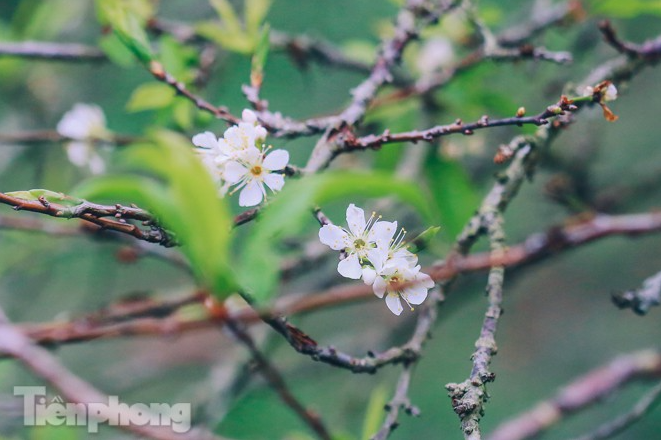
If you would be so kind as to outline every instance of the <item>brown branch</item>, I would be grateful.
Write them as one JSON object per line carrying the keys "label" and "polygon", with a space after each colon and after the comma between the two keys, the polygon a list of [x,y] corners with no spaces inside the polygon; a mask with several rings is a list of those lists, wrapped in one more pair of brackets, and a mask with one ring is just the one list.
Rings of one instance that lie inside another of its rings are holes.
{"label": "brown branch", "polygon": [[[129,207],[118,204],[114,205],[100,205],[78,199],[74,199],[64,196],[63,198],[72,202],[73,206],[68,206],[49,201],[45,197],[41,197],[37,200],[26,200],[0,192],[0,203],[13,206],[15,210],[23,210],[47,215],[60,218],[78,218],[94,224],[104,229],[126,234],[138,239],[168,247],[176,246],[176,240],[169,232],[159,226],[155,218],[148,212],[136,207]],[[128,222],[127,220],[139,221],[150,229],[143,229],[134,224]]]}
{"label": "brown branch", "polygon": [[257,367],[264,378],[276,392],[284,403],[296,413],[296,415],[316,433],[321,440],[330,440],[332,437],[325,426],[318,414],[308,409],[293,395],[279,371],[271,364],[267,357],[260,352],[251,336],[241,325],[232,319],[228,319],[225,324],[237,338],[249,351]]}
{"label": "brown branch", "polygon": [[615,29],[608,20],[604,20],[599,24],[599,28],[603,35],[606,42],[619,52],[631,58],[640,58],[650,62],[657,62],[661,57],[661,35],[653,40],[649,40],[642,44],[638,44],[627,42],[619,38]]}
{"label": "brown branch", "polygon": [[23,41],[21,42],[0,42],[0,57],[16,57],[54,61],[93,62],[106,61],[107,57],[102,51],[95,47],[72,43],[61,43],[30,41]]}
{"label": "brown branch", "polygon": [[[96,402],[108,402],[109,398],[105,395],[67,369],[47,350],[36,345],[21,331],[9,322],[0,309],[0,354],[14,358],[19,361],[33,373],[47,382],[61,392],[68,402],[85,405]],[[194,429],[185,434],[176,433],[170,427],[128,424],[118,424],[118,428],[137,435],[153,439],[165,440],[186,439],[219,439],[210,433],[199,429]],[[121,405],[109,406],[100,405],[96,408],[102,420],[122,420],[143,419],[135,417],[132,409]]]}
{"label": "brown branch", "polygon": [[370,440],[386,440],[392,432],[399,426],[398,417],[401,408],[408,414],[416,417],[420,415],[419,409],[411,404],[408,395],[413,366],[406,365],[400,375],[393,398],[386,404],[385,409],[387,412],[386,418],[380,429]]}
{"label": "brown branch", "polygon": [[[615,216],[599,215],[588,219],[578,218],[562,226],[551,228],[547,232],[534,234],[520,244],[509,247],[500,253],[487,252],[464,256],[456,254],[441,264],[421,269],[438,282],[449,280],[460,274],[486,270],[494,266],[500,266],[516,268],[543,260],[557,254],[607,237],[624,235],[631,236],[661,232],[661,211],[656,213]],[[21,328],[34,340],[43,344],[57,344],[87,341],[100,338],[110,338],[136,336],[164,336],[213,327],[223,322],[206,317],[190,319],[183,319],[174,313],[185,304],[193,304],[200,299],[197,295],[165,301],[144,300],[147,302],[134,304],[131,319],[121,319],[122,312],[112,312],[113,320],[100,319],[98,314],[72,321],[41,324],[22,324]],[[230,314],[231,319],[244,323],[257,323],[264,317],[283,315],[290,316],[373,298],[372,288],[363,284],[350,284],[304,295],[290,294],[279,299],[272,308],[262,311],[247,308]],[[373,372],[385,365],[399,361],[409,361],[416,358],[416,354],[435,320],[436,305],[442,298],[434,293],[425,305],[418,309],[424,325],[418,325],[412,338],[406,346],[394,348],[378,354],[372,353],[366,358],[356,359],[340,355],[332,348],[322,348],[309,344],[310,354],[345,364],[350,370],[358,372]],[[108,311],[101,311],[100,316],[106,316]]]}
{"label": "brown branch", "polygon": [[[29,144],[52,143],[58,143],[74,141],[79,141],[59,134],[56,130],[37,130],[35,131],[29,131],[13,133],[0,133],[0,144]],[[98,144],[107,144],[109,143],[122,146],[135,142],[140,139],[130,135],[112,134],[106,138],[89,139],[87,142]]]}
{"label": "brown branch", "polygon": [[538,403],[534,408],[511,419],[501,424],[488,436],[488,440],[521,440],[538,435],[565,417],[583,409],[602,400],[626,384],[635,380],[643,380],[658,379],[661,375],[661,354],[652,350],[637,352],[617,358],[610,363],[579,378],[564,388],[551,399]]}

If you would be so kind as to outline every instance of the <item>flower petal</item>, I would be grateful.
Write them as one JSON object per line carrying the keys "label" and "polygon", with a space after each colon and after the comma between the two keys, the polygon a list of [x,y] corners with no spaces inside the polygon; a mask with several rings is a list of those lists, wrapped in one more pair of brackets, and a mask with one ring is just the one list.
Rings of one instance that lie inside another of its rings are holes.
{"label": "flower petal", "polygon": [[240,194],[239,201],[239,205],[243,207],[253,206],[257,205],[262,201],[263,197],[263,186],[261,183],[254,180],[251,180],[242,190]]}
{"label": "flower petal", "polygon": [[334,250],[340,250],[345,249],[348,237],[346,232],[339,227],[334,225],[325,225],[319,229],[319,238],[322,244],[324,244],[330,247]]}
{"label": "flower petal", "polygon": [[373,291],[374,293],[377,297],[382,298],[386,291],[387,285],[385,281],[382,277],[378,277],[374,280],[373,287]]}
{"label": "flower petal", "polygon": [[214,149],[218,147],[218,140],[212,132],[209,131],[195,135],[192,139],[192,143],[196,146],[209,149]]}
{"label": "flower petal", "polygon": [[[403,293],[404,297],[409,303],[417,305],[422,303],[426,298],[428,294],[429,284],[422,282],[405,288]],[[425,274],[420,274],[424,276],[431,281],[431,278]],[[431,286],[433,288],[433,280]],[[416,279],[417,282],[421,280]]]}
{"label": "flower petal", "polygon": [[224,166],[223,179],[232,184],[239,182],[248,172],[248,169],[239,163],[235,161],[227,161]]}
{"label": "flower petal", "polygon": [[367,250],[367,257],[374,267],[374,268],[377,273],[381,273],[386,262],[388,258],[388,249],[383,247],[379,247],[375,248]]}
{"label": "flower petal", "polygon": [[264,176],[264,182],[271,190],[276,191],[280,191],[284,185],[285,182],[282,174],[269,173]]}
{"label": "flower petal", "polygon": [[399,296],[397,293],[390,292],[386,297],[385,301],[387,306],[392,313],[399,316],[403,310]]}
{"label": "flower petal", "polygon": [[253,124],[257,123],[257,117],[256,115],[252,110],[248,109],[244,109],[242,112],[242,121],[248,123]]}
{"label": "flower petal", "polygon": [[369,267],[364,267],[362,270],[362,276],[363,280],[366,285],[371,285],[375,282],[377,275],[376,271],[373,268]]}
{"label": "flower petal", "polygon": [[391,243],[397,229],[397,222],[377,221],[370,230],[368,237],[368,241],[376,243],[386,247],[390,246]]}
{"label": "flower petal", "polygon": [[267,155],[263,162],[264,169],[272,170],[280,170],[286,167],[289,161],[289,153],[285,150],[279,149],[273,151]]}
{"label": "flower petal", "polygon": [[362,275],[362,270],[357,254],[351,254],[346,258],[338,263],[338,272],[343,276],[347,278],[354,279],[360,279]]}
{"label": "flower petal", "polygon": [[347,209],[346,214],[346,218],[348,226],[352,233],[356,236],[362,236],[365,229],[366,224],[365,217],[363,209],[357,207],[353,204],[350,204]]}

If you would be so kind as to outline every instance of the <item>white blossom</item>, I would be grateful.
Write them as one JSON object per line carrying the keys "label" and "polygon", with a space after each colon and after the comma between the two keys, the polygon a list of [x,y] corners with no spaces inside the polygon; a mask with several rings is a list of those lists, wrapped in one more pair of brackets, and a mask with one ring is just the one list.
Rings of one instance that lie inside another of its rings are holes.
{"label": "white blossom", "polygon": [[89,104],[78,103],[70,110],[64,114],[62,118],[58,123],[56,129],[59,134],[72,140],[65,145],[68,159],[73,164],[81,168],[86,167],[94,174],[99,174],[104,172],[106,167],[103,159],[95,149],[92,141],[97,140],[107,140],[110,134],[106,126],[106,120],[103,112],[101,108],[95,105]]}
{"label": "white blossom", "polygon": [[368,251],[368,257],[372,267],[363,267],[363,279],[366,284],[371,285],[376,296],[381,298],[387,293],[385,301],[388,308],[396,315],[400,315],[403,309],[400,298],[413,310],[412,304],[416,305],[420,304],[426,299],[428,290],[434,286],[434,282],[429,275],[420,272],[420,265],[414,265],[406,258],[390,258],[387,249],[380,247]]}
{"label": "white blossom", "polygon": [[96,105],[90,104],[76,103],[73,108],[64,114],[62,118],[58,123],[56,129],[59,134],[68,138],[79,141],[83,141],[106,138],[108,132],[106,125],[106,120],[102,109]]}
{"label": "white blossom", "polygon": [[279,149],[266,154],[253,146],[248,148],[234,159],[231,159],[224,163],[223,179],[230,185],[237,185],[233,192],[240,190],[239,206],[254,206],[260,203],[266,195],[265,185],[275,192],[281,190],[284,185],[284,178],[282,174],[272,172],[284,169],[287,165],[289,160],[289,152]]}
{"label": "white blossom", "polygon": [[319,237],[321,242],[335,250],[342,250],[346,253],[346,257],[338,263],[338,271],[342,276],[353,279],[360,279],[362,274],[361,261],[367,258],[367,252],[371,249],[376,247],[377,241],[390,243],[397,227],[397,223],[379,221],[374,213],[366,220],[363,209],[357,207],[351,203],[346,212],[346,218],[349,230],[335,225],[325,225],[319,230]]}
{"label": "white blossom", "polygon": [[275,192],[281,190],[284,184],[283,174],[273,172],[282,170],[288,165],[289,155],[286,150],[275,150],[267,154],[270,148],[264,144],[267,134],[266,129],[260,125],[254,112],[246,109],[242,113],[242,121],[238,124],[227,129],[219,139],[211,132],[206,132],[195,135],[192,140],[203,163],[219,186],[220,194],[224,196],[232,186],[237,186],[231,193],[241,190],[239,198],[239,206],[253,206],[259,204],[266,195],[265,185]]}
{"label": "white blossom", "polygon": [[617,99],[618,93],[616,86],[614,84],[610,83],[607,87],[604,93],[604,100],[607,101],[612,101]]}

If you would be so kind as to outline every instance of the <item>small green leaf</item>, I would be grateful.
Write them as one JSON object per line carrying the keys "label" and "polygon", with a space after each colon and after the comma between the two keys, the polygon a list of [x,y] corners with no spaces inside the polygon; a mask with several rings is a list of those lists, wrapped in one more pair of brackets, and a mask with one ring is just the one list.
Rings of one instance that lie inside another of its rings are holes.
{"label": "small green leaf", "polygon": [[363,424],[361,440],[369,440],[378,432],[384,418],[384,408],[387,402],[387,389],[384,385],[376,386],[370,395]]}
{"label": "small green leaf", "polygon": [[108,57],[113,63],[123,67],[128,67],[135,63],[135,58],[132,53],[119,39],[115,32],[107,35],[102,36],[99,41],[99,47]]}
{"label": "small green leaf", "polygon": [[121,0],[97,0],[96,4],[99,9],[102,19],[108,22],[112,27],[120,41],[142,62],[147,64],[154,59],[154,55],[144,28],[144,21],[131,7]]}
{"label": "small green leaf", "polygon": [[150,82],[138,86],[133,92],[126,107],[129,112],[134,112],[157,109],[167,107],[174,101],[175,95],[174,91],[167,85],[162,83]]}
{"label": "small green leaf", "polygon": [[591,0],[591,13],[610,15],[608,16],[623,18],[633,18],[637,16],[647,14],[661,16],[661,2],[658,0],[630,0],[626,1],[616,0]]}
{"label": "small green leaf", "polygon": [[83,202],[77,198],[65,195],[65,194],[45,189],[33,189],[31,190],[23,191],[5,192],[6,195],[29,201],[36,201],[41,197],[50,202],[72,206]]}
{"label": "small green leaf", "polygon": [[260,33],[260,29],[272,4],[272,0],[246,0],[245,5],[245,19],[247,32],[251,35],[256,35]]}
{"label": "small green leaf", "polygon": [[441,226],[433,226],[428,228],[424,231],[411,240],[409,246],[409,250],[413,253],[418,253],[422,251],[428,247],[431,242],[436,236],[441,229]]}
{"label": "small green leaf", "polygon": [[231,33],[238,33],[242,32],[242,28],[241,23],[231,3],[227,0],[210,0],[210,4],[216,11],[223,24],[223,27]]}
{"label": "small green leaf", "polygon": [[264,68],[269,51],[270,46],[269,35],[270,28],[268,24],[265,24],[262,30],[252,58],[251,73],[251,83],[253,86],[257,85],[257,86],[261,85],[264,73]]}
{"label": "small green leaf", "polygon": [[227,29],[220,23],[213,21],[198,23],[195,27],[197,33],[224,48],[231,51],[247,55],[253,52],[254,43],[245,32],[241,28],[237,31],[231,31]]}

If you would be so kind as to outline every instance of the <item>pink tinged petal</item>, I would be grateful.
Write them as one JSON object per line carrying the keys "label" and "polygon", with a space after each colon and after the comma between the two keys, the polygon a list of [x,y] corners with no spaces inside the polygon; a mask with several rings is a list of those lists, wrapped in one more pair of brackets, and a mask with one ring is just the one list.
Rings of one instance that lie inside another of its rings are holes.
{"label": "pink tinged petal", "polygon": [[240,194],[239,201],[239,206],[246,207],[258,205],[263,199],[263,185],[255,180],[252,180],[242,189]]}
{"label": "pink tinged petal", "polygon": [[396,232],[397,228],[397,222],[379,221],[372,227],[368,235],[368,241],[377,243],[378,245],[388,247],[390,244]]}
{"label": "pink tinged petal", "polygon": [[242,121],[247,122],[245,123],[255,124],[257,121],[257,117],[255,113],[249,109],[244,109],[242,112]]}
{"label": "pink tinged petal", "polygon": [[362,275],[362,270],[357,254],[351,254],[346,258],[338,263],[338,272],[343,276],[347,278],[354,279],[360,279]]}
{"label": "pink tinged petal", "polygon": [[346,218],[348,226],[352,233],[356,236],[361,236],[365,229],[366,224],[365,217],[363,209],[357,207],[353,204],[350,204],[347,209],[346,214]]}
{"label": "pink tinged petal", "polygon": [[320,228],[319,235],[320,240],[322,244],[329,246],[332,250],[341,250],[345,248],[347,243],[348,239],[347,233],[337,226],[333,225],[325,225]]}
{"label": "pink tinged petal", "polygon": [[435,283],[431,277],[427,274],[420,272],[416,275],[415,279],[418,284],[428,289],[434,287]]}
{"label": "pink tinged petal", "polygon": [[212,149],[218,147],[219,142],[215,135],[211,132],[209,131],[195,135],[192,139],[192,143],[196,146],[203,148]]}
{"label": "pink tinged petal", "polygon": [[66,145],[67,156],[70,162],[78,167],[82,167],[86,165],[90,155],[90,147],[86,143],[82,142],[71,142]]}
{"label": "pink tinged petal", "polygon": [[264,169],[272,170],[280,170],[286,167],[289,161],[289,153],[285,150],[279,149],[273,151],[267,155],[263,162]]}
{"label": "pink tinged petal", "polygon": [[398,294],[394,293],[389,293],[385,300],[387,306],[393,314],[399,316],[403,310],[400,299]]}
{"label": "pink tinged petal", "polygon": [[89,161],[89,165],[91,173],[96,175],[105,172],[105,164],[102,158],[97,154],[93,152],[91,156]]}
{"label": "pink tinged petal", "polygon": [[248,169],[242,165],[235,161],[230,161],[225,163],[223,177],[226,181],[233,184],[238,182],[248,173]]}
{"label": "pink tinged petal", "polygon": [[373,291],[376,296],[380,298],[382,298],[386,291],[387,285],[385,280],[381,277],[377,277],[374,281],[373,286]]}
{"label": "pink tinged petal", "polygon": [[376,271],[370,267],[366,267],[362,269],[362,276],[363,280],[366,285],[372,285],[376,279],[377,275]]}
{"label": "pink tinged petal", "polygon": [[280,191],[284,185],[285,181],[283,175],[279,174],[270,173],[264,176],[264,182],[271,190],[276,191]]}

